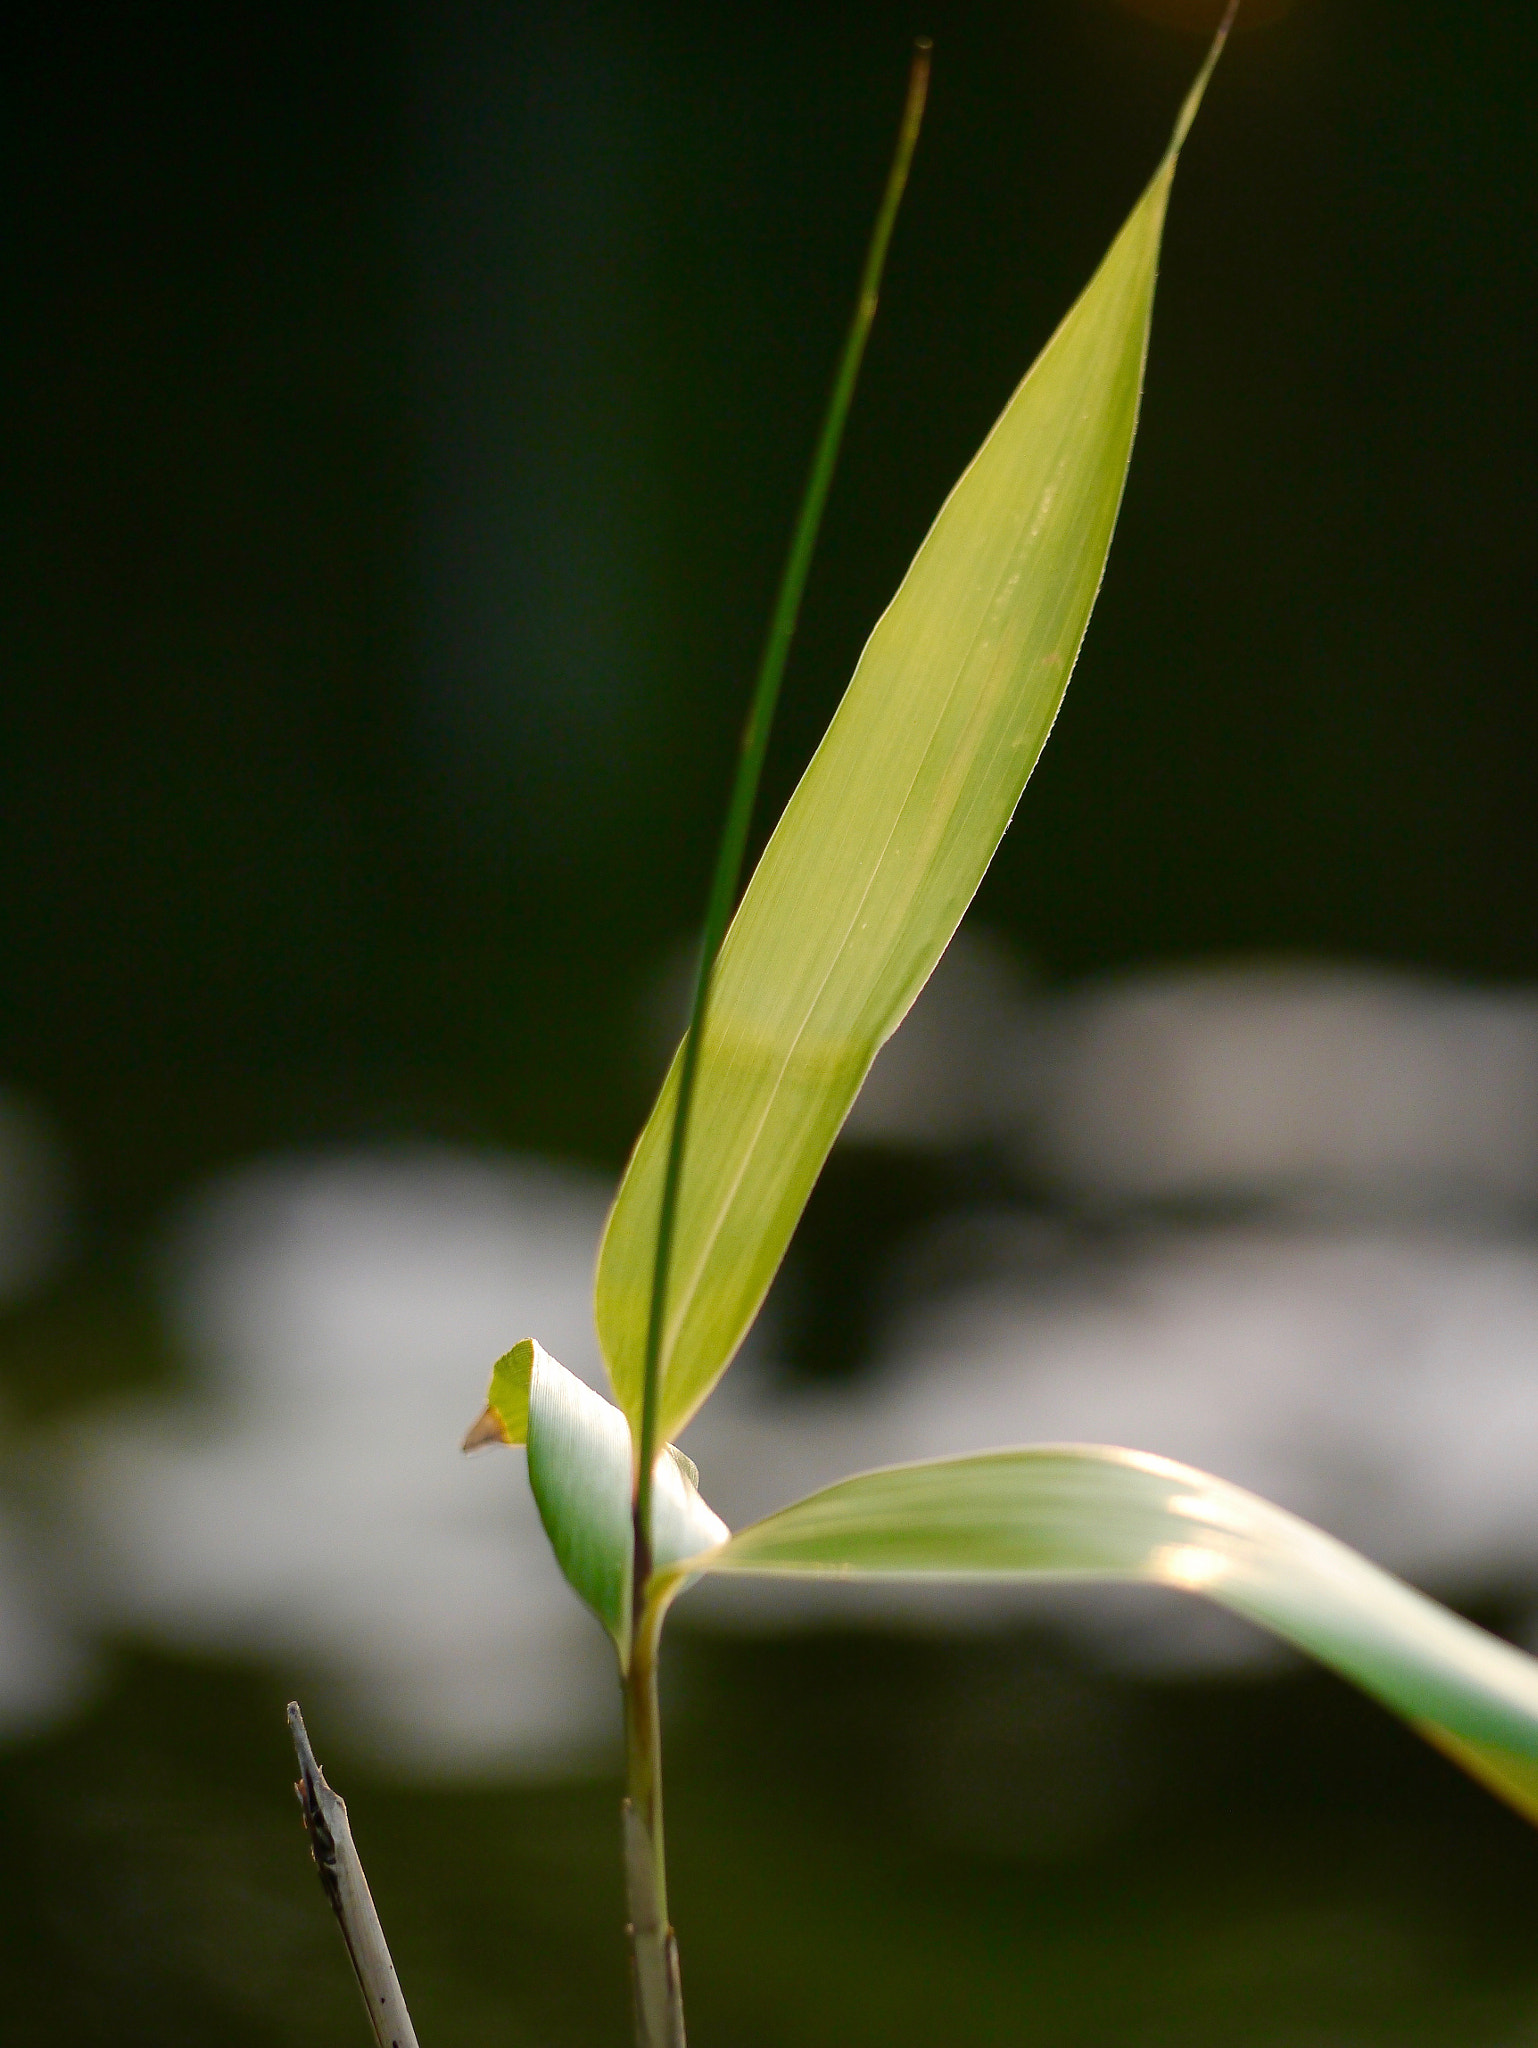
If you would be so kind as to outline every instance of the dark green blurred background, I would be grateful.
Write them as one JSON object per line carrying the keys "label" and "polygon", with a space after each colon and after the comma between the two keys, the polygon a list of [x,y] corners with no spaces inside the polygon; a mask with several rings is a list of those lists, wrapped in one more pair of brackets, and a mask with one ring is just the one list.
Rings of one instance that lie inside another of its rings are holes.
{"label": "dark green blurred background", "polygon": [[[427,1136],[618,1164],[648,1100],[637,1016],[658,964],[694,927],[761,628],[891,138],[912,33],[936,39],[931,109],[788,683],[761,822],[774,817],[938,501],[1093,264],[1154,163],[1201,43],[1113,0],[841,5],[88,8],[54,0],[5,30],[5,678],[0,704],[0,1078],[56,1120],[75,1174],[76,1249],[63,1280],[0,1324],[0,1369],[20,1415],[169,1371],[134,1279],[140,1247],[169,1203],[213,1169],[280,1145]],[[1281,949],[1506,981],[1538,978],[1532,580],[1535,14],[1515,1],[1298,0],[1231,47],[1181,167],[1166,246],[1142,429],[1107,583],[1065,711],[979,906],[1047,981],[1135,963]],[[1060,1856],[936,1846],[903,1802],[917,1774],[889,1701],[964,1695],[983,1653],[826,1636],[796,1645],[681,1644],[674,1854],[696,2038],[713,2042],[1514,2042],[1538,2038],[1538,1851],[1520,1829],[1326,1680],[1158,1689],[1063,1679],[1127,1728],[1150,1789],[1122,1828]],[[133,1655],[84,1722],[0,1754],[0,2003],[26,2041],[347,2041],[363,2030],[287,1805],[280,1674]],[[441,1795],[370,1779],[344,1776],[425,2044],[624,2037],[611,1786]],[[1073,1706],[1005,1747],[998,1782],[1071,1771]]]}

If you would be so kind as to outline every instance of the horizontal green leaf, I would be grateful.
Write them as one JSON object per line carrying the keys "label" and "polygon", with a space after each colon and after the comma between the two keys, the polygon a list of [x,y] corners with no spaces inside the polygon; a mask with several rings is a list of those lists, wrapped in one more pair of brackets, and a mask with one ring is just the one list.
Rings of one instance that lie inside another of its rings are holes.
{"label": "horizontal green leaf", "polygon": [[[533,1342],[528,1387],[528,1472],[544,1526],[565,1577],[608,1629],[624,1664],[628,1659],[632,1598],[633,1548],[631,1434],[624,1414],[553,1359]],[[657,1566],[664,1569],[721,1543],[730,1532],[698,1495],[696,1469],[684,1454],[669,1445],[657,1460],[653,1496],[652,1548]]]}
{"label": "horizontal green leaf", "polygon": [[1425,1598],[1320,1530],[1239,1488],[1164,1458],[1102,1446],[1038,1446],[891,1468],[847,1479],[739,1531],[710,1555],[689,1561],[689,1571],[834,1578],[1075,1579],[1139,1580],[1196,1590],[1314,1656],[1393,1709],[1530,1819],[1538,1820],[1538,1662]]}
{"label": "horizontal green leaf", "polygon": [[[1087,625],[1115,523],[1136,423],[1162,227],[1178,151],[1217,53],[1215,44],[1163,161],[1090,283],[1032,368],[945,504],[864,651],[845,697],[761,859],[718,958],[703,1039],[663,1326],[659,1434],[674,1434],[705,1398],[754,1317],[826,1156],[876,1053],[914,1001],[974,895],[1051,728]],[[597,1279],[597,1322],[614,1386],[633,1424],[641,1414],[654,1245],[679,1072],[676,1060],[630,1162],[604,1237]]]}

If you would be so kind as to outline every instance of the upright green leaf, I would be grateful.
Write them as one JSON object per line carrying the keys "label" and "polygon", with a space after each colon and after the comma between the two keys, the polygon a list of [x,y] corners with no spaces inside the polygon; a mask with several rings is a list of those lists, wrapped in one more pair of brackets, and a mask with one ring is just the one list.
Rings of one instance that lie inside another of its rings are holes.
{"label": "upright green leaf", "polygon": [[[928,977],[977,888],[1051,728],[1086,628],[1115,523],[1137,418],[1160,240],[1176,157],[1218,51],[1215,43],[1164,159],[1091,282],[1050,341],[953,491],[866,647],[844,699],[764,853],[720,953],[699,1059],[693,1130],[680,1194],[663,1342],[659,1435],[673,1435],[704,1400],[756,1313],[824,1160],[874,1057]],[[598,1326],[614,1387],[633,1425],[639,1418],[659,1207],[679,1072],[676,1059],[627,1169],[604,1239],[597,1279]]]}
{"label": "upright green leaf", "polygon": [[1538,1822],[1538,1662],[1450,1613],[1314,1527],[1235,1486],[1164,1458],[1103,1446],[1035,1446],[892,1468],[849,1478],[745,1528],[705,1557],[690,1559],[687,1571],[838,1578],[1071,1579],[1143,1580],[1200,1592],[1309,1653],[1383,1702],[1528,1818]]}

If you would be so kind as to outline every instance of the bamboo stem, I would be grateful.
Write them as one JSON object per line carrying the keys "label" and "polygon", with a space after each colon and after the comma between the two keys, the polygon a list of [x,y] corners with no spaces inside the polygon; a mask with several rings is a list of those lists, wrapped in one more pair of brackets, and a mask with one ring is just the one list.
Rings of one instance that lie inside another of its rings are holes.
{"label": "bamboo stem", "polygon": [[918,137],[929,81],[930,43],[922,38],[915,45],[896,148],[862,272],[854,313],[841,356],[778,592],[747,720],[707,908],[689,1022],[684,1040],[659,1212],[646,1340],[633,1505],[632,1645],[624,1686],[629,1791],[622,1812],[638,2048],[686,2048],[677,1945],[668,1917],[662,1814],[661,1750],[656,1675],[657,1647],[667,1601],[648,1598],[652,1571],[652,1489],[659,1444],[660,1401],[670,1268],[695,1084],[715,964],[735,902],[772,721],[826,499],[877,303],[883,267]]}
{"label": "bamboo stem", "polygon": [[336,1915],[379,2048],[418,2048],[418,2043],[350,1829],[345,1803],[329,1786],[314,1755],[297,1702],[288,1703],[287,1718],[301,1773],[295,1788],[322,1887]]}
{"label": "bamboo stem", "polygon": [[624,1690],[627,1754],[627,1796],[622,1804],[623,1849],[630,1917],[628,1929],[638,2048],[686,2048],[677,1942],[668,1917],[662,1802],[661,1735],[657,1685],[657,1659],[663,1602],[645,1602],[637,1618]]}

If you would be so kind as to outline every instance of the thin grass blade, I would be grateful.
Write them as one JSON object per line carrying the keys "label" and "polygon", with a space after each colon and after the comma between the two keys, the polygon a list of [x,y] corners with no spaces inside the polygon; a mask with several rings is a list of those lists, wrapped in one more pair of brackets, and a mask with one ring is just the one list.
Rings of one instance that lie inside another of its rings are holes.
{"label": "thin grass blade", "polygon": [[707,906],[688,1027],[679,1054],[669,1113],[668,1140],[657,1205],[638,1400],[627,1409],[636,1428],[635,1522],[638,1544],[645,1550],[651,1543],[651,1497],[659,1426],[663,1347],[676,1226],[698,1069],[716,962],[737,894],[748,837],[779,694],[822,519],[877,306],[883,270],[917,142],[928,92],[931,44],[921,37],[915,45],[896,147],[862,271],[853,319],[842,351],[780,583],[754,689]]}

